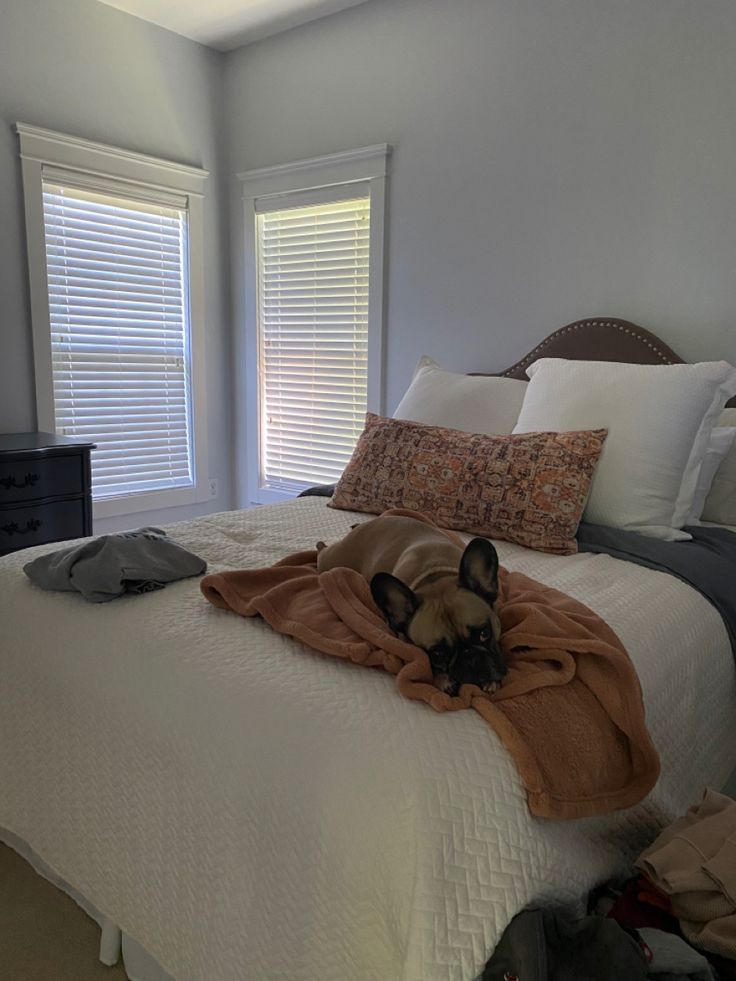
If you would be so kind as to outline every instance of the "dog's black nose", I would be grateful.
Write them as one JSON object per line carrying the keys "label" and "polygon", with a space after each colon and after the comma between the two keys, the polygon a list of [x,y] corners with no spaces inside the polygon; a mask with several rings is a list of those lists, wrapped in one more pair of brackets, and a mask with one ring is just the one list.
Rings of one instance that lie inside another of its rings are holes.
{"label": "dog's black nose", "polygon": [[473,645],[464,650],[453,662],[450,674],[452,678],[460,684],[469,683],[476,685],[487,691],[496,688],[507,672],[507,665],[500,651],[496,650],[490,650],[484,645]]}

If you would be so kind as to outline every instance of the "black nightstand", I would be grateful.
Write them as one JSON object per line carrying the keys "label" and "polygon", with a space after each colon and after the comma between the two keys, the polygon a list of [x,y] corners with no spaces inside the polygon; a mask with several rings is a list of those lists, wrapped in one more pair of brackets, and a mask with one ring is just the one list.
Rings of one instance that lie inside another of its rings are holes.
{"label": "black nightstand", "polygon": [[0,435],[0,555],[35,545],[87,536],[92,533],[92,518],[90,454],[95,444],[42,432]]}

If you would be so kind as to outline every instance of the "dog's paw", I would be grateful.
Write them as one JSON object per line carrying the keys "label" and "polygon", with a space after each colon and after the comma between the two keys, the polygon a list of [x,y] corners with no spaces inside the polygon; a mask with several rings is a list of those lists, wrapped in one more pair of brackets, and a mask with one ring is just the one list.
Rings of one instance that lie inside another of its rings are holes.
{"label": "dog's paw", "polygon": [[500,689],[500,684],[497,682],[490,682],[482,685],[482,692],[489,694],[493,694]]}

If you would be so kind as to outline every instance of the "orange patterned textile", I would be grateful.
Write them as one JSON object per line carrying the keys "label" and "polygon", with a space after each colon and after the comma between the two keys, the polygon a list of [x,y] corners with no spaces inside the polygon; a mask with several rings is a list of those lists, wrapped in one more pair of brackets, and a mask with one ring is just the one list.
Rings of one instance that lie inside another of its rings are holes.
{"label": "orange patterned textile", "polygon": [[591,482],[607,433],[605,429],[562,433],[546,432],[512,435],[471,434],[367,413],[365,429],[336,488],[330,507],[377,514],[388,508],[402,508],[426,514],[441,527],[513,542],[530,548],[560,554],[577,552],[575,536],[589,493]]}

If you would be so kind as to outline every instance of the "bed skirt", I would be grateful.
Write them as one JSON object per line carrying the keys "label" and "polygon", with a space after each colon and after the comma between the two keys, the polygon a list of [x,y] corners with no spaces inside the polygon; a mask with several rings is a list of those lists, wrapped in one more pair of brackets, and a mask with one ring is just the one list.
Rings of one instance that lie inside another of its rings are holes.
{"label": "bed skirt", "polygon": [[77,890],[54,871],[33,849],[28,843],[10,831],[0,828],[0,842],[11,848],[32,866],[36,873],[70,897],[100,928],[99,960],[106,966],[113,966],[122,959],[129,981],[175,981],[135,939],[122,931],[113,921],[91,903]]}

